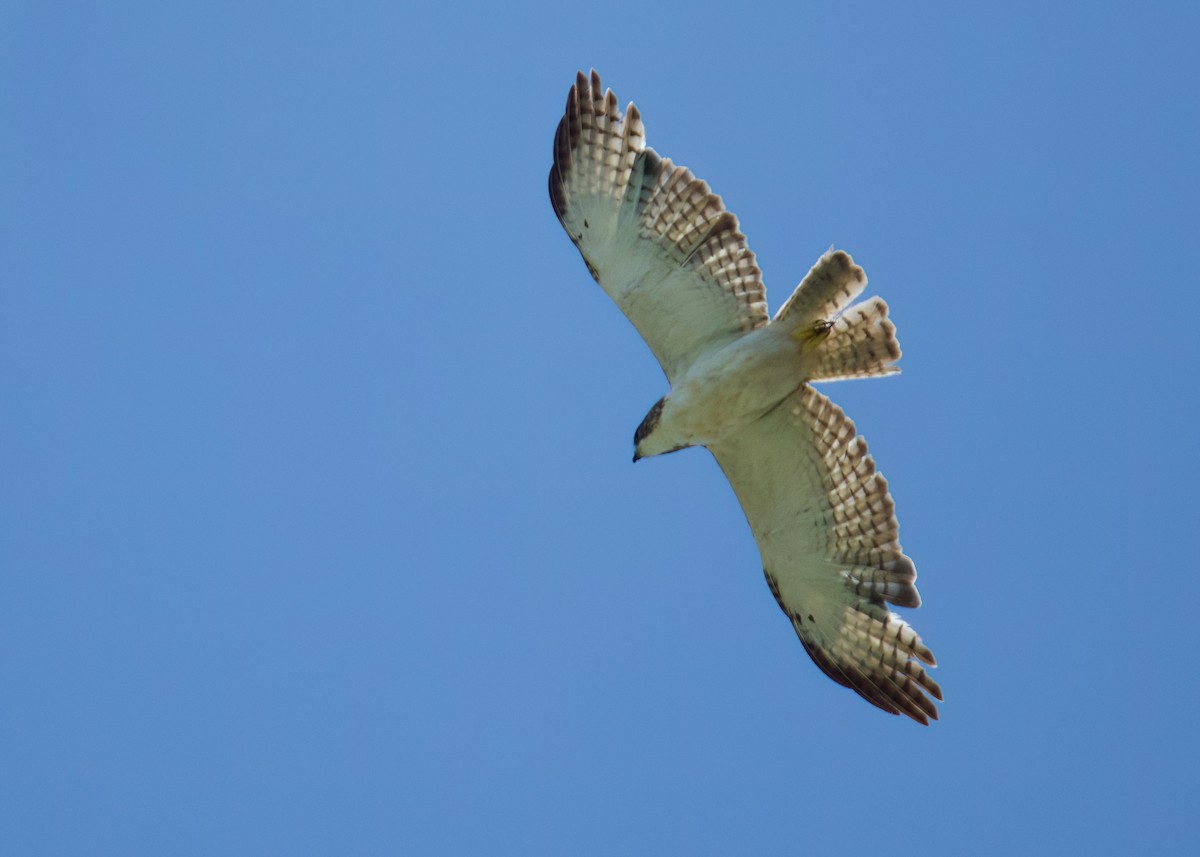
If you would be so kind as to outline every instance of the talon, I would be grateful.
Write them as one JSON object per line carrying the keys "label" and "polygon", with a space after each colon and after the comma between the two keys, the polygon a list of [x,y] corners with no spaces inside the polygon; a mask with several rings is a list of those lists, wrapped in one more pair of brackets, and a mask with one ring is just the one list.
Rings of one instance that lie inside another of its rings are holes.
{"label": "talon", "polygon": [[813,347],[827,336],[832,328],[834,321],[818,320],[809,325],[798,329],[791,334],[792,338],[801,343],[801,350]]}

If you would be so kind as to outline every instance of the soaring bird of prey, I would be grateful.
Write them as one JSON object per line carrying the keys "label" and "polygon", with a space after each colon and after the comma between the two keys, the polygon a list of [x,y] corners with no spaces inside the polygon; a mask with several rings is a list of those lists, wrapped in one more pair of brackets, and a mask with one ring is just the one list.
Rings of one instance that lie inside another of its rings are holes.
{"label": "soaring bird of prey", "polygon": [[646,146],[643,122],[632,102],[623,113],[594,70],[589,77],[578,74],[556,133],[548,190],[556,214],[595,279],[633,323],[662,366],[671,387],[636,429],[634,460],[694,446],[708,447],[732,485],[758,544],[767,585],[810,656],[825,674],[881,709],[926,724],[939,715],[931,697],[942,700],[941,689],[923,667],[936,665],[933,655],[910,626],[887,606],[918,607],[915,565],[901,550],[893,499],[862,438],[842,410],[810,385],[815,382],[893,374],[901,354],[885,302],[876,297],[851,305],[867,284],[864,273],[845,252],[830,250],[819,259],[772,320],[769,316],[761,273],[734,216],[705,182]]}

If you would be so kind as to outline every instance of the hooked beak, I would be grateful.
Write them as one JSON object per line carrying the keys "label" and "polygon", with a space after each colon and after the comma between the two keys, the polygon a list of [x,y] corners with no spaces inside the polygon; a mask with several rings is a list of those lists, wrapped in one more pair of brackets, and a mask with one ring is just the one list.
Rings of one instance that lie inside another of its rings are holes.
{"label": "hooked beak", "polygon": [[635,448],[635,451],[632,460],[634,464],[642,458],[642,457]]}

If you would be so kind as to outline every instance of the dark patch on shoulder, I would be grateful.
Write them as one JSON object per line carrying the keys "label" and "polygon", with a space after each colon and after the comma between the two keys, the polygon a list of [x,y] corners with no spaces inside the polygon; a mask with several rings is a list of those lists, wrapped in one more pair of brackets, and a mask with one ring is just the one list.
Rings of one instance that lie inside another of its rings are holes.
{"label": "dark patch on shoulder", "polygon": [[790,617],[791,615],[782,600],[777,581],[771,573],[764,567],[763,571],[769,588],[777,604],[784,613]]}

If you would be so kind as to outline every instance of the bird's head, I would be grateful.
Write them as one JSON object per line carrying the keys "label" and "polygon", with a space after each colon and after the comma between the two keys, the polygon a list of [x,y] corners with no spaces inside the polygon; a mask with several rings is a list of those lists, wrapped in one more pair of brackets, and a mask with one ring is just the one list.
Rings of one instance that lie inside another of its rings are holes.
{"label": "bird's head", "polygon": [[639,459],[676,451],[685,448],[688,444],[675,437],[669,427],[663,424],[663,414],[666,396],[655,403],[635,431],[634,440],[635,447],[633,461],[637,463]]}

